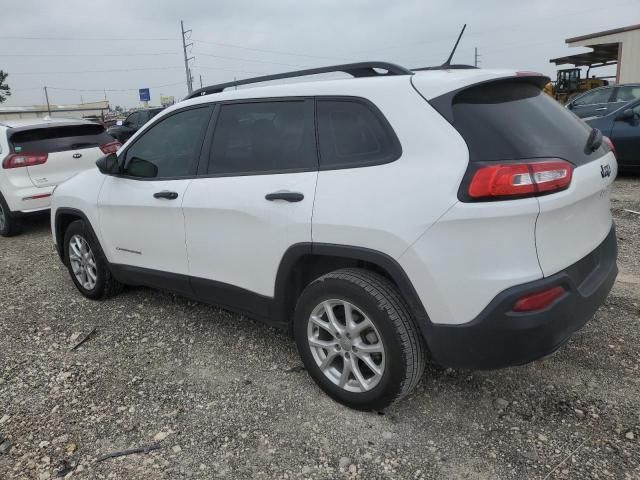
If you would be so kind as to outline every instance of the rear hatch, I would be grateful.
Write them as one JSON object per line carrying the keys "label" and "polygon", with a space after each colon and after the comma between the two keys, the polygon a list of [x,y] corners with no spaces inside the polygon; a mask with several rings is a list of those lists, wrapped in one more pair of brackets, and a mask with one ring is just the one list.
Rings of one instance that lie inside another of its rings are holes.
{"label": "rear hatch", "polygon": [[[549,276],[569,266],[590,253],[605,239],[612,226],[609,199],[610,189],[617,172],[615,156],[590,127],[542,91],[546,76],[521,76],[486,82],[439,97],[430,101],[460,133],[469,147],[470,163],[459,193],[461,201],[487,201],[504,200],[517,201],[521,198],[535,196],[540,204],[535,227],[535,242],[540,266],[544,276]],[[487,174],[496,174],[495,165],[504,165],[507,169],[524,166],[524,173],[515,171],[509,178],[511,182],[506,190],[499,190],[505,185],[498,185],[496,198],[472,198],[470,187],[476,173],[484,168]]]}
{"label": "rear hatch", "polygon": [[17,154],[30,155],[41,155],[46,154],[46,160],[42,162],[35,162],[26,167],[32,183],[37,187],[47,187],[57,185],[80,172],[94,167],[96,160],[106,153],[114,151],[119,144],[114,143],[114,139],[108,135],[102,125],[78,123],[59,125],[54,124],[26,129],[18,129],[11,134],[9,139],[12,152]]}

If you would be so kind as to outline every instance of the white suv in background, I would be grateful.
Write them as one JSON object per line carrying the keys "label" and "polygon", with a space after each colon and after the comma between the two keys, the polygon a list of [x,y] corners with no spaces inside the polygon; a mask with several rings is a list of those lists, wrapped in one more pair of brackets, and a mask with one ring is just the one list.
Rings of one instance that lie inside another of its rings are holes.
{"label": "white suv in background", "polygon": [[49,209],[51,194],[56,186],[81,171],[93,168],[97,159],[106,154],[115,152],[121,144],[108,135],[102,125],[82,120],[54,119],[18,119],[16,120],[0,120],[0,236],[10,236],[18,233],[20,225],[19,220],[24,215]]}
{"label": "white suv in background", "polygon": [[[532,361],[556,350],[593,315],[610,291],[616,276],[616,240],[609,204],[609,192],[617,171],[615,156],[601,136],[540,90],[549,80],[538,73],[468,69],[414,71],[376,61],[303,71],[207,87],[158,115],[117,152],[98,161],[98,168],[79,175],[57,188],[52,201],[52,229],[57,248],[77,288],[88,298],[101,299],[117,293],[124,284],[161,288],[261,319],[293,334],[308,374],[333,398],[356,409],[381,409],[407,394],[421,378],[427,357],[447,367],[496,368]],[[227,90],[228,87],[335,71],[349,73],[356,78]]]}

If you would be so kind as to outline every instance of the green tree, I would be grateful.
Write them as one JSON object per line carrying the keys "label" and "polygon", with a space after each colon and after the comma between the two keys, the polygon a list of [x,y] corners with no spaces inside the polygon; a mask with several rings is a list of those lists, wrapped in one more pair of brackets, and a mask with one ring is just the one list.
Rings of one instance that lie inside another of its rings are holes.
{"label": "green tree", "polygon": [[10,87],[5,83],[7,76],[8,78],[8,73],[6,73],[2,70],[0,70],[0,103],[3,103],[11,94]]}

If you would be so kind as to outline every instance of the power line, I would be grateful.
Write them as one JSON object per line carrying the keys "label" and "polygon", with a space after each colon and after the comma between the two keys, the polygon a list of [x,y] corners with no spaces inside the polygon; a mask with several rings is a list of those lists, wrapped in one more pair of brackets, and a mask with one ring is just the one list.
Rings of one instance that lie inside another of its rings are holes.
{"label": "power line", "polygon": [[12,76],[21,75],[38,75],[61,74],[71,74],[94,73],[103,73],[120,72],[141,71],[164,70],[180,68],[183,67],[168,66],[164,67],[136,68],[117,69],[99,70],[69,71],[51,72],[15,72],[11,73]]}
{"label": "power line", "polygon": [[[61,87],[47,87],[51,90],[69,91],[80,92],[102,92],[104,91],[109,92],[113,92],[138,91],[138,88],[112,89],[106,89],[102,88],[98,89],[76,89]],[[181,80],[180,82],[171,83],[171,84],[158,85],[147,87],[153,89],[169,87],[173,86],[182,85],[183,83]]]}
{"label": "power line", "polygon": [[113,54],[109,53],[103,54],[96,53],[86,54],[19,54],[8,54],[0,53],[0,57],[126,57],[135,57],[173,55],[178,55],[180,52],[159,52],[157,53],[133,53]]}
{"label": "power line", "polygon": [[198,52],[198,55],[201,56],[211,57],[238,61],[242,61],[252,63],[270,64],[277,65],[295,67],[310,67],[310,65],[293,64],[289,63],[274,62],[254,59],[249,59],[230,56],[217,55]]}
{"label": "power line", "polygon": [[159,37],[153,38],[154,37],[123,38],[101,37],[57,37],[23,36],[0,36],[0,39],[32,40],[63,41],[75,41],[79,40],[98,41],[177,41],[177,38],[165,37]]}
{"label": "power line", "polygon": [[339,60],[344,60],[353,61],[353,58],[346,58],[330,56],[324,56],[282,51],[256,48],[249,47],[233,44],[224,43],[207,41],[194,39],[193,41],[196,43],[207,44],[226,47],[235,48],[244,50],[255,51],[266,53],[272,53],[282,55],[296,56],[312,58]]}

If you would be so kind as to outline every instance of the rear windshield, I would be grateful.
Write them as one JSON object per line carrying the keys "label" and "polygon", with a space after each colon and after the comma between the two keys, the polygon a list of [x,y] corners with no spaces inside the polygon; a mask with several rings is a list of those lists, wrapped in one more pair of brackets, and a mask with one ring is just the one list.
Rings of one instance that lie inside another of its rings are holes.
{"label": "rear windshield", "polygon": [[30,129],[16,132],[11,135],[10,140],[12,150],[17,153],[50,153],[96,147],[114,141],[112,137],[107,134],[103,126],[96,124],[82,124],[80,125],[62,126]]}
{"label": "rear windshield", "polygon": [[605,151],[602,147],[593,153],[586,148],[591,128],[535,85],[516,81],[504,81],[480,85],[462,91],[454,97],[452,106],[454,126],[464,138],[469,148],[471,161],[500,161],[547,157],[561,158],[569,161],[576,165],[581,165],[601,156]]}

